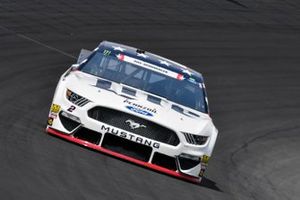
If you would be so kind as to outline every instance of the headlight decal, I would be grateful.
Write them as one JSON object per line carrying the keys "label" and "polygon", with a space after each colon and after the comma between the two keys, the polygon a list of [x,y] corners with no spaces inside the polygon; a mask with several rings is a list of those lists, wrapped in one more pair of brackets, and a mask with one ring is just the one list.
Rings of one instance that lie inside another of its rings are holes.
{"label": "headlight decal", "polygon": [[201,145],[205,144],[208,138],[208,136],[204,136],[192,134],[184,132],[182,132],[184,135],[187,142],[191,144],[197,145]]}
{"label": "headlight decal", "polygon": [[90,102],[91,102],[91,101],[75,93],[68,89],[67,89],[66,93],[66,97],[68,100],[76,105],[81,107],[85,105]]}

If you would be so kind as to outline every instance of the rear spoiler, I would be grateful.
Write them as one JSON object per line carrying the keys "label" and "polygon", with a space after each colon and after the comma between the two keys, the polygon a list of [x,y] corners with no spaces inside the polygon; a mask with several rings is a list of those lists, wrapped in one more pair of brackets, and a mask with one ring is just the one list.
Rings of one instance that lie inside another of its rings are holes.
{"label": "rear spoiler", "polygon": [[87,50],[85,49],[81,49],[80,53],[77,59],[77,64],[81,63],[82,61],[86,59],[90,54],[91,56],[92,51]]}

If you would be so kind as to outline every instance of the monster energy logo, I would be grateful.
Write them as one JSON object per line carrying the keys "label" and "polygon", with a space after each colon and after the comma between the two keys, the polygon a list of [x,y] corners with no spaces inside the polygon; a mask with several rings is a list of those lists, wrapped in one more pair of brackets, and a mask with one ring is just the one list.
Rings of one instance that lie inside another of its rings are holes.
{"label": "monster energy logo", "polygon": [[110,55],[111,51],[105,49],[103,52],[103,55],[107,56]]}

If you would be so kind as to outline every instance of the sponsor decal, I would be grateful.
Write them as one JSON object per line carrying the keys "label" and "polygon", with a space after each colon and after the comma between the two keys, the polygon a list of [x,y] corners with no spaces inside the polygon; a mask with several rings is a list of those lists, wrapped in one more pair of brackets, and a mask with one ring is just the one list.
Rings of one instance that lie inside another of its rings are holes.
{"label": "sponsor decal", "polygon": [[153,114],[149,112],[132,106],[126,106],[126,108],[130,110],[139,114],[141,114],[147,116],[153,116]]}
{"label": "sponsor decal", "polygon": [[104,57],[105,56],[109,56],[111,53],[111,51],[105,49],[103,52]]}
{"label": "sponsor decal", "polygon": [[67,110],[67,111],[72,112],[76,109],[76,107],[72,105],[73,106],[70,106]]}
{"label": "sponsor decal", "polygon": [[61,107],[59,106],[61,105],[53,104],[51,106],[51,110],[50,108],[51,112],[56,113],[58,113],[59,112]]}
{"label": "sponsor decal", "polygon": [[[123,54],[117,54],[116,56],[119,60],[123,61],[140,66],[153,71],[163,74],[176,79],[181,80],[177,78],[179,74],[170,70],[158,66],[147,62],[145,62],[141,60],[133,58],[134,57],[127,56]],[[169,65],[170,64],[165,61],[161,61],[163,62],[160,64],[165,64],[166,66],[166,62],[168,67]]]}
{"label": "sponsor decal", "polygon": [[54,125],[53,124],[53,120],[55,120],[51,117],[48,117],[47,124],[50,126]]}
{"label": "sponsor decal", "polygon": [[157,112],[155,108],[150,108],[146,106],[141,105],[128,100],[129,99],[125,99],[123,103],[128,104],[126,107],[128,109],[134,112],[147,116],[154,116],[152,115],[157,113]]}
{"label": "sponsor decal", "polygon": [[50,117],[54,119],[58,118],[57,117],[57,114],[56,113],[52,113],[52,111],[49,116]]}
{"label": "sponsor decal", "polygon": [[107,125],[102,125],[100,129],[100,132],[103,132],[111,134],[128,140],[138,143],[148,146],[158,149],[159,149],[160,145],[160,143],[153,141],[149,139],[141,138],[143,137],[136,136],[132,134]]}
{"label": "sponsor decal", "polygon": [[207,164],[209,160],[210,157],[206,155],[203,155],[201,161],[202,163]]}
{"label": "sponsor decal", "polygon": [[199,175],[201,177],[203,177],[205,170],[206,169],[201,169]]}
{"label": "sponsor decal", "polygon": [[130,119],[129,119],[125,121],[126,125],[127,123],[131,129],[144,128],[146,128],[146,126],[142,124],[140,124]]}

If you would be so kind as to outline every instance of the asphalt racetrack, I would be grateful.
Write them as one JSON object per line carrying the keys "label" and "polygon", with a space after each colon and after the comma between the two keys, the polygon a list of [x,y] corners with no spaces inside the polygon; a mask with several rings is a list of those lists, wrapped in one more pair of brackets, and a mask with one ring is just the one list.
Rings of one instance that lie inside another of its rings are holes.
{"label": "asphalt racetrack", "polygon": [[[22,0],[0,0],[0,195],[1,199],[65,199],[158,200],[222,199],[235,200],[299,200],[300,194],[300,2],[289,0],[221,0],[154,1],[138,0],[127,1],[71,0],[38,0],[32,1]],[[93,49],[103,40],[109,40],[141,48],[177,61],[201,72],[205,77],[212,117],[219,130],[219,137],[204,180],[200,185],[188,183],[82,147],[44,133],[48,111],[59,76],[74,63],[81,48]]]}

